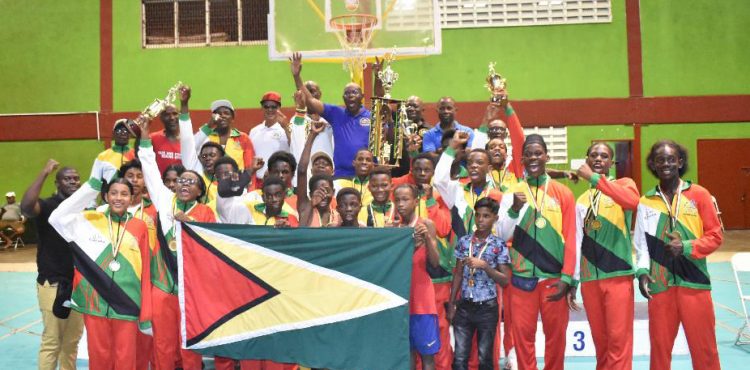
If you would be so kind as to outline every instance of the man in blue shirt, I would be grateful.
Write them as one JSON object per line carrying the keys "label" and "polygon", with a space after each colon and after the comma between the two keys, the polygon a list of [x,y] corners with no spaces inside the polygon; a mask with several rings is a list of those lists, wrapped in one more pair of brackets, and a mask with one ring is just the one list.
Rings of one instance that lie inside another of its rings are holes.
{"label": "man in blue shirt", "polygon": [[474,135],[473,130],[470,128],[462,125],[455,121],[455,114],[457,110],[454,99],[451,97],[444,97],[439,100],[437,108],[438,109],[439,123],[425,133],[423,139],[422,152],[431,152],[435,151],[441,147],[441,139],[444,132],[450,129],[464,131],[469,133],[468,147],[471,147]]}
{"label": "man in blue shirt", "polygon": [[313,114],[319,114],[328,121],[333,129],[334,145],[334,177],[351,177],[355,176],[353,161],[359,149],[367,148],[369,143],[369,134],[371,118],[371,112],[363,106],[362,101],[363,97],[362,88],[354,83],[350,83],[345,86],[343,94],[344,107],[323,103],[312,95],[304,84],[300,74],[302,67],[302,57],[300,53],[295,53],[291,59],[291,70],[297,89],[303,93],[307,107],[307,112]]}

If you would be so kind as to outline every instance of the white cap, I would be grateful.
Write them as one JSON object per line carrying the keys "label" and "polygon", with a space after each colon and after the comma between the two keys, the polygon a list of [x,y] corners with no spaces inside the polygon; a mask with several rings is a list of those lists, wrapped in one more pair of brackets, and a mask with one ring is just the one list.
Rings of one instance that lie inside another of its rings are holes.
{"label": "white cap", "polygon": [[212,113],[216,111],[217,109],[221,107],[225,107],[229,108],[232,112],[234,112],[234,108],[232,104],[229,100],[223,99],[219,100],[217,100],[211,103],[211,107],[210,108]]}
{"label": "white cap", "polygon": [[15,192],[11,191],[12,192],[7,192],[5,196],[8,197],[14,197],[16,196]]}

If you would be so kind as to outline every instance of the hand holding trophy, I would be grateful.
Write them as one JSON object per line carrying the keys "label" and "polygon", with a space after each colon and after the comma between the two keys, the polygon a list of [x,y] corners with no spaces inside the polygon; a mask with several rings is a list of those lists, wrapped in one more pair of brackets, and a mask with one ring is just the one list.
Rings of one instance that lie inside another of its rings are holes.
{"label": "hand holding trophy", "polygon": [[174,86],[169,89],[164,99],[157,99],[144,109],[139,118],[134,121],[128,121],[128,127],[131,134],[135,137],[140,137],[141,135],[142,128],[139,122],[149,121],[153,119],[163,112],[167,106],[173,104],[178,97],[178,94],[181,98],[180,90],[183,86],[182,82],[178,81]]}
{"label": "hand holding trophy", "polygon": [[491,62],[488,67],[489,70],[486,78],[486,82],[485,86],[491,94],[490,102],[499,102],[503,103],[508,97],[502,93],[507,87],[507,80],[495,71],[496,62]]}

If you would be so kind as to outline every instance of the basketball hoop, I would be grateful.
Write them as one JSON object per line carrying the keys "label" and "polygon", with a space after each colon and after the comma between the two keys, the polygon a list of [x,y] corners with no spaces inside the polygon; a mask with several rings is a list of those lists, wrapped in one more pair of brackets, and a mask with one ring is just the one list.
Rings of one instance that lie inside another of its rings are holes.
{"label": "basketball hoop", "polygon": [[373,34],[373,30],[379,21],[376,16],[368,14],[347,14],[330,18],[329,22],[335,33],[346,55],[344,66],[345,69],[349,70],[352,82],[358,83],[361,87],[363,84],[363,72],[366,65],[366,57],[365,53],[371,41]]}

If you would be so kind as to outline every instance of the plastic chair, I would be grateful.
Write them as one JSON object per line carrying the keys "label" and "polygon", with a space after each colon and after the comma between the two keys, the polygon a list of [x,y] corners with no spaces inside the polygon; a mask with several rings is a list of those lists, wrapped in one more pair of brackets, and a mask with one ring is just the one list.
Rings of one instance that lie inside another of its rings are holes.
{"label": "plastic chair", "polygon": [[731,259],[734,274],[744,315],[743,319],[744,321],[743,325],[738,332],[737,339],[736,337],[735,345],[745,345],[750,344],[750,318],[748,314],[747,306],[750,301],[750,295],[743,294],[742,283],[737,272],[750,272],[750,252],[741,252],[735,254]]}

